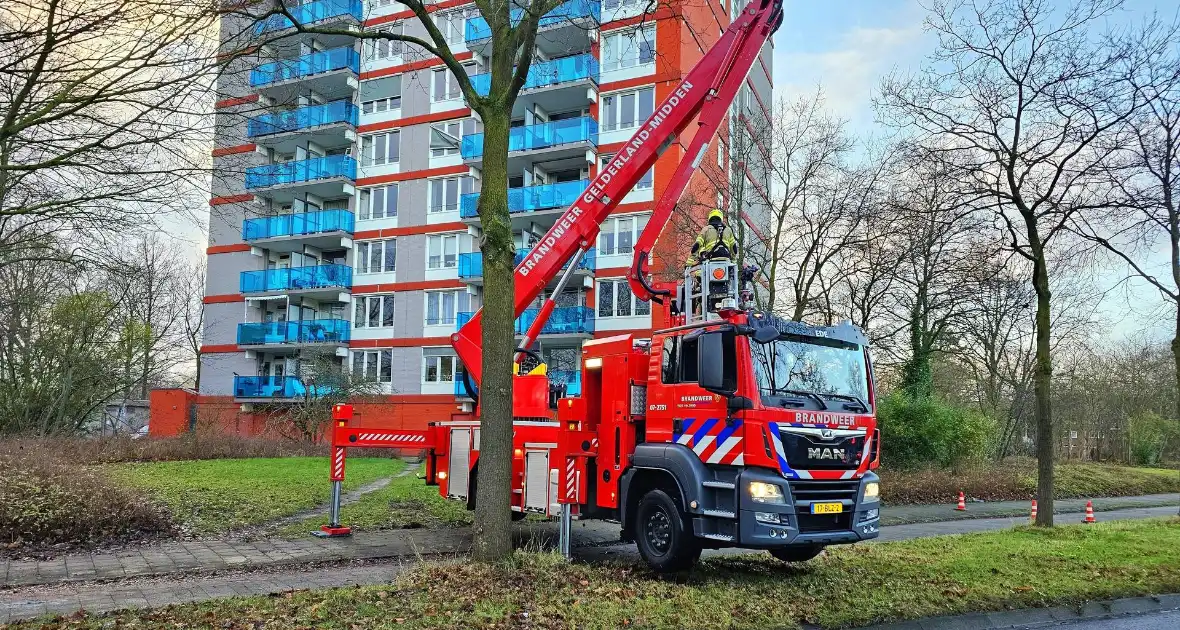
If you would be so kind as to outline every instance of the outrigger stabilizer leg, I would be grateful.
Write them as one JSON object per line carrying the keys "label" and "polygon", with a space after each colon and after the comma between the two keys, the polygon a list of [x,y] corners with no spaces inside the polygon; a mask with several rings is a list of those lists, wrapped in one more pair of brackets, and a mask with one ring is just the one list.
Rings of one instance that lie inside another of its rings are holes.
{"label": "outrigger stabilizer leg", "polygon": [[331,469],[331,480],[332,484],[329,521],[328,525],[321,526],[320,531],[312,532],[315,536],[324,538],[335,537],[345,537],[351,535],[351,528],[340,525],[340,513],[342,494],[342,482],[344,478],[346,453],[346,447],[337,444],[335,428],[346,426],[348,421],[351,417],[352,409],[351,405],[335,405],[333,409],[333,431]]}

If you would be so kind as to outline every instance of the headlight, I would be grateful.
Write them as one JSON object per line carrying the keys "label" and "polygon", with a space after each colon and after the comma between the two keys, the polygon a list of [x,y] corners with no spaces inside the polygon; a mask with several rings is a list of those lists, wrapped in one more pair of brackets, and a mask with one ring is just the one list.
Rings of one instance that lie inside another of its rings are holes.
{"label": "headlight", "polygon": [[863,501],[868,502],[877,501],[879,496],[879,482],[870,482],[865,484],[863,492]]}
{"label": "headlight", "polygon": [[749,484],[749,492],[753,501],[761,503],[772,504],[785,504],[784,496],[780,486],[770,483],[754,481]]}

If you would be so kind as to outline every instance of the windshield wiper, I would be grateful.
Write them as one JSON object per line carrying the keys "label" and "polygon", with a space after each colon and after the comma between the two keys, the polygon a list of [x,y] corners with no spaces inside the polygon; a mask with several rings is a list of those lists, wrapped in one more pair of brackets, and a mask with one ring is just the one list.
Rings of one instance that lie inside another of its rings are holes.
{"label": "windshield wiper", "polygon": [[[821,396],[833,399],[849,401],[859,407],[859,411],[867,412],[869,408],[865,402],[858,396],[832,393],[822,393]],[[844,405],[848,407],[852,405]]]}
{"label": "windshield wiper", "polygon": [[820,405],[821,410],[826,410],[827,405],[823,398],[814,392],[809,391],[780,388],[772,388],[771,393],[782,393],[798,395],[808,398],[816,402]]}

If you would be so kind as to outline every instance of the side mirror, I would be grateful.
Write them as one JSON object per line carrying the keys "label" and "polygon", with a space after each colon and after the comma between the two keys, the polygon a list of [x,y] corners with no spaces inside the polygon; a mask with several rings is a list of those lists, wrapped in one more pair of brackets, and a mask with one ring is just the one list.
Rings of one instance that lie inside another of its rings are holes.
{"label": "side mirror", "polygon": [[733,341],[733,333],[728,331],[710,331],[699,336],[697,352],[698,383],[704,389],[713,393],[728,397],[733,396],[736,392],[736,359]]}
{"label": "side mirror", "polygon": [[772,326],[764,325],[755,329],[753,336],[754,341],[760,344],[766,344],[776,341],[780,335],[778,329]]}

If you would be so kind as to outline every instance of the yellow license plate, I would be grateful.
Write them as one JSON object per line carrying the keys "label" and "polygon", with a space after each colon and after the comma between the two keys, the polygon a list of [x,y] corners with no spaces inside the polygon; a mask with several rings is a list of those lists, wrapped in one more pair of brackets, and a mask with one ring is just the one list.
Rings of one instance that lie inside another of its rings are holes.
{"label": "yellow license plate", "polygon": [[844,512],[842,503],[811,503],[811,514],[836,514]]}

